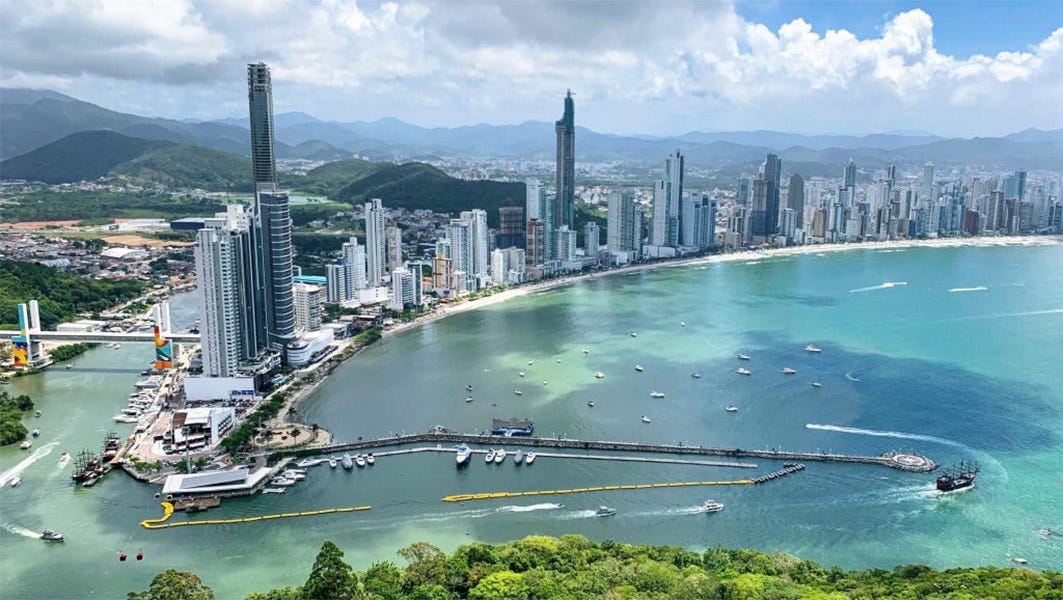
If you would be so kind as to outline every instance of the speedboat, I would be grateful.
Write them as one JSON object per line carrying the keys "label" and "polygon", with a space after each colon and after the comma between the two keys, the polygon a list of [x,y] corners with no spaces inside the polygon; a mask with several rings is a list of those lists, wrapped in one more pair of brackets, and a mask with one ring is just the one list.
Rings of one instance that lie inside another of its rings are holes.
{"label": "speedboat", "polygon": [[64,452],[60,457],[58,463],[59,466],[62,467],[69,463],[72,457],[69,453]]}
{"label": "speedboat", "polygon": [[655,391],[650,392],[650,397],[653,398],[657,399],[664,398],[665,394],[661,392]]}
{"label": "speedboat", "polygon": [[262,489],[262,494],[282,494],[287,490],[283,487],[267,487]]}
{"label": "speedboat", "polygon": [[522,464],[525,458],[524,454],[522,450],[518,449],[514,455],[514,463],[518,466]]}
{"label": "speedboat", "polygon": [[12,487],[18,487],[21,483],[22,479],[18,476],[14,476],[10,481],[11,488]]}
{"label": "speedboat", "polygon": [[685,327],[686,326],[686,322],[685,321],[681,321],[680,324],[681,327]]}
{"label": "speedboat", "polygon": [[583,348],[582,351],[583,354],[589,354],[589,349],[587,348]]}
{"label": "speedboat", "polygon": [[631,337],[637,337],[637,332],[633,331],[630,334]]}
{"label": "speedboat", "polygon": [[651,419],[647,416],[643,415],[640,420],[644,423],[650,423],[651,421]]}
{"label": "speedboat", "polygon": [[375,458],[374,454],[370,452],[366,455],[365,460],[367,465],[372,466],[375,464]]}
{"label": "speedboat", "polygon": [[732,404],[725,407],[725,411],[731,413],[736,413],[738,410],[738,408]]}
{"label": "speedboat", "polygon": [[794,369],[788,367],[782,369],[782,373],[785,375],[792,375],[797,373],[798,372]]}
{"label": "speedboat", "polygon": [[40,436],[40,430],[38,429],[33,429],[32,431],[32,435],[33,437],[37,437]]}
{"label": "speedboat", "polygon": [[594,378],[601,379],[605,377],[605,375],[603,372],[599,371],[594,374]]}
{"label": "speedboat", "polygon": [[590,407],[594,407],[595,405],[596,404],[592,401],[587,401],[587,406]]}
{"label": "speedboat", "polygon": [[494,462],[495,452],[493,449],[490,449],[485,456],[485,463],[490,464]]}
{"label": "speedboat", "polygon": [[521,371],[519,372],[518,373],[519,377],[525,377],[525,372]]}
{"label": "speedboat", "polygon": [[271,480],[271,485],[276,486],[280,486],[284,487],[294,485],[297,480],[284,477],[276,477]]}
{"label": "speedboat", "polygon": [[505,460],[507,453],[504,449],[499,449],[495,454],[493,460],[495,464],[501,464]]}
{"label": "speedboat", "polygon": [[548,381],[547,380],[543,380],[543,385],[547,385],[548,383]]}
{"label": "speedboat", "polygon": [[606,517],[615,515],[617,511],[615,509],[605,506],[601,506],[596,510],[595,516],[600,517]]}
{"label": "speedboat", "polygon": [[324,462],[324,459],[309,458],[301,460],[296,465],[301,468],[305,468],[315,466]]}
{"label": "speedboat", "polygon": [[20,449],[25,450],[27,450],[31,448],[33,443],[31,439],[27,439],[20,443]]}
{"label": "speedboat", "polygon": [[704,503],[702,508],[704,512],[709,513],[717,512],[721,511],[725,508],[724,504],[723,504],[712,499],[707,499]]}
{"label": "speedboat", "polygon": [[1014,557],[1016,558],[1012,558],[1012,562],[1016,564],[1023,565],[1028,564],[1028,560],[1024,558],[1018,557]]}
{"label": "speedboat", "polygon": [[535,361],[533,360],[529,360],[527,364],[530,366],[534,364]]}
{"label": "speedboat", "polygon": [[811,353],[821,353],[822,351],[821,349],[811,344],[810,344],[805,347],[805,351]]}
{"label": "speedboat", "polygon": [[281,477],[297,481],[305,480],[305,473],[300,472],[295,470],[284,470],[280,475]]}
{"label": "speedboat", "polygon": [[747,361],[751,358],[747,355],[739,353],[737,356],[738,360]]}
{"label": "speedboat", "polygon": [[353,470],[353,461],[352,457],[348,454],[344,454],[341,460],[341,464],[344,469],[348,471]]}
{"label": "speedboat", "polygon": [[525,457],[524,461],[526,465],[530,465],[535,461],[536,455],[534,452],[529,452]]}
{"label": "speedboat", "polygon": [[333,469],[337,468],[338,462],[334,457],[330,457],[328,460],[329,467]]}
{"label": "speedboat", "polygon": [[522,396],[523,392],[521,390],[517,389],[515,390],[514,391],[514,395],[518,396]]}
{"label": "speedboat", "polygon": [[822,385],[820,382],[816,381],[817,382],[812,382],[811,385],[813,387],[819,388],[823,386]]}
{"label": "speedboat", "polygon": [[470,384],[468,384],[465,386],[467,391],[471,391],[473,390],[473,386]]}
{"label": "speedboat", "polygon": [[472,453],[469,447],[465,444],[461,444],[457,446],[456,461],[456,465],[460,468],[468,465],[471,460]]}
{"label": "speedboat", "polygon": [[473,397],[472,396],[468,396],[465,400],[466,403],[472,402],[473,401]]}
{"label": "speedboat", "polygon": [[49,542],[63,542],[65,538],[62,534],[54,530],[46,529],[41,532],[39,539]]}
{"label": "speedboat", "polygon": [[1053,535],[1053,531],[1051,529],[1047,528],[1043,528],[1038,531],[1038,534],[1044,537],[1049,537]]}
{"label": "speedboat", "polygon": [[557,364],[559,364],[563,361],[559,358],[557,358],[556,361]]}
{"label": "speedboat", "polygon": [[636,364],[634,368],[636,372],[643,372],[644,370],[645,369],[641,366],[643,365]]}
{"label": "speedboat", "polygon": [[354,458],[355,463],[358,468],[363,468],[367,465],[366,460],[361,454],[356,454]]}
{"label": "speedboat", "polygon": [[696,372],[692,372],[690,376],[691,378],[695,379],[699,379],[703,376],[700,373]]}
{"label": "speedboat", "polygon": [[747,369],[743,368],[738,368],[736,371],[737,374],[742,375],[748,376],[751,375],[751,371]]}

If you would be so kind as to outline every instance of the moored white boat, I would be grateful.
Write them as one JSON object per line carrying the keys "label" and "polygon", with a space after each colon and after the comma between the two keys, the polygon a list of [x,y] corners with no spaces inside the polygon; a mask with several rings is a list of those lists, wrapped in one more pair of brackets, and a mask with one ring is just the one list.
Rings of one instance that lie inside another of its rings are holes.
{"label": "moored white boat", "polygon": [[490,449],[485,456],[485,463],[489,464],[494,462],[495,452],[493,449]]}
{"label": "moored white boat", "polygon": [[531,465],[535,460],[537,455],[533,452],[530,452],[525,456],[524,461],[526,465]]}
{"label": "moored white boat", "polygon": [[456,460],[456,465],[460,468],[468,465],[471,461],[472,451],[468,446],[464,444],[457,445]]}
{"label": "moored white boat", "polygon": [[338,466],[338,461],[333,457],[329,457],[328,462],[330,468],[334,469]]}
{"label": "moored white boat", "polygon": [[503,449],[499,449],[495,454],[493,459],[495,464],[501,464],[505,459],[508,453]]}
{"label": "moored white boat", "polygon": [[375,458],[374,454],[371,452],[366,455],[365,459],[368,466],[373,466],[375,463]]}
{"label": "moored white boat", "polygon": [[286,489],[283,487],[267,487],[262,489],[262,494],[282,494],[286,492]]}
{"label": "moored white boat", "polygon": [[599,371],[597,371],[596,373],[595,371],[594,377],[598,379],[601,379],[605,377],[605,375],[603,372]]}
{"label": "moored white boat", "polygon": [[360,454],[356,454],[354,458],[355,463],[358,468],[363,468],[367,465],[366,458]]}
{"label": "moored white boat", "polygon": [[740,353],[737,356],[738,360],[746,361],[750,360],[750,356]]}

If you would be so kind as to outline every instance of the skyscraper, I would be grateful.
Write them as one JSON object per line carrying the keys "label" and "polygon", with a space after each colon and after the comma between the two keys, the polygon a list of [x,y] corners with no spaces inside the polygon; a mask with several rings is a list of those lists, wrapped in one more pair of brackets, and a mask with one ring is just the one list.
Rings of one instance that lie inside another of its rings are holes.
{"label": "skyscraper", "polygon": [[499,208],[499,230],[496,242],[498,248],[508,248],[513,246],[520,247],[524,247],[524,208],[519,206],[504,206]]}
{"label": "skyscraper", "polygon": [[585,224],[584,229],[584,242],[585,254],[588,256],[595,256],[599,250],[600,244],[600,229],[596,222],[590,221]]}
{"label": "skyscraper", "polygon": [[[641,235],[636,236],[635,213],[635,202],[630,192],[623,192],[617,191],[610,194],[608,198],[607,229],[607,243],[609,251],[615,253],[630,253],[637,250],[641,240]],[[637,229],[641,232],[641,222]]]}
{"label": "skyscraper", "polygon": [[574,104],[570,90],[564,100],[564,112],[562,118],[555,123],[556,142],[556,192],[554,213],[552,222],[554,230],[564,225],[574,227],[574,181],[575,177],[574,144],[575,131],[574,120]]}
{"label": "skyscraper", "polygon": [[461,219],[469,224],[469,239],[471,268],[467,270],[472,282],[470,289],[480,289],[489,285],[489,268],[490,264],[487,219],[486,211],[479,209],[474,209],[470,211],[464,211],[460,213]]}
{"label": "skyscraper", "polygon": [[681,220],[680,203],[683,196],[683,187],[685,167],[685,159],[677,148],[676,154],[667,157],[665,161],[665,191],[667,202],[667,246],[676,247],[682,244],[681,235]]}
{"label": "skyscraper", "polygon": [[385,272],[385,210],[380,199],[372,199],[364,204],[364,216],[366,236],[367,279],[369,287],[380,287],[383,283]]}
{"label": "skyscraper", "polygon": [[937,198],[934,195],[934,164],[928,161],[924,166],[924,170],[922,180],[922,185],[920,191],[920,203],[924,206],[931,206],[936,205]]}
{"label": "skyscraper", "polygon": [[798,174],[793,174],[790,179],[788,189],[787,204],[787,208],[794,210],[795,226],[797,230],[803,228],[804,196],[804,179]]}
{"label": "skyscraper", "polygon": [[664,179],[654,182],[652,216],[650,238],[650,245],[655,246],[668,246],[668,226],[667,185]]}
{"label": "skyscraper", "polygon": [[351,237],[349,242],[342,244],[342,260],[346,269],[347,287],[352,291],[362,290],[368,288],[367,273],[367,262],[366,247],[359,244],[357,237]]}
{"label": "skyscraper", "polygon": [[271,79],[270,69],[265,63],[248,64],[248,91],[252,161],[255,189],[272,191],[276,189],[275,153]]}
{"label": "skyscraper", "polygon": [[242,324],[239,302],[239,291],[240,287],[236,239],[222,228],[204,228],[198,232],[194,251],[200,306],[200,322],[203,374],[208,377],[233,377],[236,373],[236,368],[241,356],[240,331]]}
{"label": "skyscraper", "polygon": [[389,272],[402,267],[403,266],[402,251],[402,233],[400,228],[396,227],[387,227],[385,230],[388,268]]}
{"label": "skyscraper", "polygon": [[776,154],[769,153],[764,164],[764,177],[766,184],[767,199],[766,203],[765,226],[766,235],[771,236],[777,233],[780,208],[781,161]]}
{"label": "skyscraper", "polygon": [[682,199],[682,246],[689,248],[705,249],[715,244],[715,231],[716,201],[705,194],[693,194]]}
{"label": "skyscraper", "polygon": [[856,177],[856,166],[853,160],[850,159],[844,170],[843,185],[844,188],[855,189]]}
{"label": "skyscraper", "polygon": [[269,345],[276,350],[282,351],[295,338],[295,313],[292,287],[293,281],[293,252],[291,238],[291,221],[289,209],[289,199],[286,193],[261,191],[257,193],[260,264],[263,284],[267,338]]}

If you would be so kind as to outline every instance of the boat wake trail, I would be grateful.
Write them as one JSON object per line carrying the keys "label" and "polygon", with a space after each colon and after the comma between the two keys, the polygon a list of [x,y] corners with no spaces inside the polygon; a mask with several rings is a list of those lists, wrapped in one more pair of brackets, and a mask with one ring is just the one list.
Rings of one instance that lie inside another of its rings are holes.
{"label": "boat wake trail", "polygon": [[59,443],[58,441],[54,441],[40,447],[27,457],[11,468],[0,474],[0,487],[4,486],[12,479],[20,475],[26,469],[34,463],[50,454]]}
{"label": "boat wake trail", "polygon": [[900,282],[885,282],[879,285],[860,288],[850,290],[850,293],[860,293],[883,289],[887,289],[902,286],[907,286],[908,284],[905,280]]}
{"label": "boat wake trail", "polygon": [[11,533],[34,539],[39,539],[41,534],[17,525],[4,523],[3,529]]}
{"label": "boat wake trail", "polygon": [[988,291],[989,288],[985,286],[978,286],[974,287],[962,287],[952,288],[947,291],[950,293],[974,292],[981,291]]}
{"label": "boat wake trail", "polygon": [[588,518],[596,518],[596,510],[582,510],[580,511],[575,511],[561,516],[560,518],[564,520],[568,520]]}
{"label": "boat wake trail", "polygon": [[850,371],[851,372],[847,372],[845,376],[849,380],[853,382],[860,382],[860,379],[852,376],[852,372]]}
{"label": "boat wake trail", "polygon": [[542,510],[553,510],[563,508],[564,504],[554,503],[542,503],[538,504],[525,506],[505,506],[499,507],[494,511],[499,513],[510,512],[521,513]]}
{"label": "boat wake trail", "polygon": [[634,516],[645,517],[666,517],[688,515],[699,514],[705,512],[704,506],[693,506],[691,507],[686,507],[652,511],[638,512],[634,513]]}

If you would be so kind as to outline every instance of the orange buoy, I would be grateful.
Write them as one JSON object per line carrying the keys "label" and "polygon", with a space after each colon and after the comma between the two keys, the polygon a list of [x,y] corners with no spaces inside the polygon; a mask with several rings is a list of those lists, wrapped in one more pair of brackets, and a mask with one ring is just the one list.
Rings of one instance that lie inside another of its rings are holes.
{"label": "orange buoy", "polygon": [[122,552],[123,553],[119,553],[119,560],[123,562],[126,561],[127,557],[126,553]]}
{"label": "orange buoy", "polygon": [[138,551],[136,555],[136,560],[139,561],[143,559],[144,555],[142,551]]}

